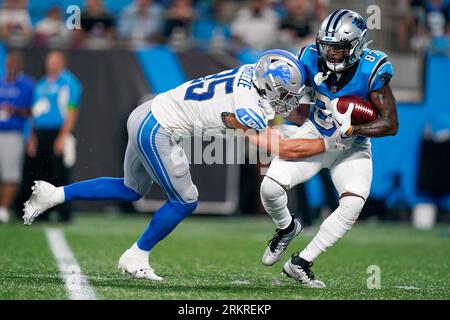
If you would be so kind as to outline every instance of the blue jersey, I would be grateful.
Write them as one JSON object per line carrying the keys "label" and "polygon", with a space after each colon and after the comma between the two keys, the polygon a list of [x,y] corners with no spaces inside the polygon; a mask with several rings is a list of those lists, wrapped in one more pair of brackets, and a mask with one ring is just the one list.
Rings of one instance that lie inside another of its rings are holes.
{"label": "blue jersey", "polygon": [[23,73],[18,75],[16,79],[12,82],[7,82],[5,78],[0,80],[0,131],[23,131],[28,120],[27,118],[22,116],[9,114],[8,112],[2,111],[2,105],[6,104],[18,109],[26,109],[30,110],[32,104],[34,85],[34,81]]}
{"label": "blue jersey", "polygon": [[358,62],[348,69],[343,72],[340,79],[337,79],[336,75],[332,73],[328,79],[317,86],[314,80],[314,76],[319,72],[325,71],[323,64],[318,55],[317,49],[315,44],[311,44],[300,50],[297,54],[298,59],[302,62],[305,68],[307,75],[306,83],[313,89],[313,95],[315,103],[313,112],[310,115],[310,119],[323,136],[330,136],[337,130],[332,118],[330,103],[332,99],[347,95],[357,95],[367,100],[370,93],[379,89],[388,84],[393,74],[393,69],[391,63],[387,60],[387,55],[380,51],[375,50],[365,49],[361,58]]}
{"label": "blue jersey", "polygon": [[80,101],[82,89],[80,82],[78,80],[73,74],[66,70],[64,70],[55,81],[51,82],[47,77],[44,77],[38,81],[34,96],[33,111],[34,123],[34,127],[38,129],[59,129],[63,124],[65,120],[67,112],[70,108],[78,108]]}

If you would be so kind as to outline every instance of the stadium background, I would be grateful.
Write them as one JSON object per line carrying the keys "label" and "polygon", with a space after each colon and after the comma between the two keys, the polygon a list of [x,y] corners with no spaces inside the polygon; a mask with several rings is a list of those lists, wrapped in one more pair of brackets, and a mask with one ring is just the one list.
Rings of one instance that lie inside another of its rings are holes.
{"label": "stadium background", "polygon": [[[84,88],[80,115],[75,132],[78,139],[78,157],[72,176],[74,181],[100,176],[122,176],[122,162],[126,141],[125,123],[128,115],[132,109],[145,99],[174,87],[184,81],[256,60],[263,49],[235,45],[231,32],[232,21],[227,24],[218,20],[221,1],[193,1],[191,5],[197,14],[183,35],[172,33],[171,37],[145,46],[126,46],[114,41],[108,44],[86,45],[38,45],[32,40],[17,43],[6,38],[0,46],[0,76],[3,72],[4,58],[8,47],[22,49],[26,58],[26,72],[37,78],[43,74],[43,64],[46,52],[53,47],[62,47],[67,53],[69,60],[69,69],[80,78]],[[371,47],[387,52],[395,69],[395,76],[392,83],[398,104],[400,127],[398,136],[373,139],[374,170],[371,197],[374,201],[365,207],[378,214],[386,210],[402,211],[407,218],[411,210],[419,203],[436,203],[441,212],[440,217],[450,209],[450,199],[448,195],[448,166],[441,167],[436,175],[447,181],[434,181],[434,193],[428,182],[420,180],[421,174],[431,169],[427,165],[427,154],[423,153],[425,128],[431,129],[431,135],[449,131],[450,94],[446,80],[449,75],[442,70],[450,70],[450,60],[445,36],[430,38],[428,47],[401,48],[398,44],[398,30],[408,15],[414,16],[415,11],[408,7],[408,1],[360,1],[356,4],[350,1],[309,1],[327,12],[340,7],[346,7],[360,12],[367,18],[370,14],[366,12],[369,5],[376,4],[381,8],[381,30],[369,30],[369,38],[375,40]],[[200,201],[225,201],[227,187],[222,182],[229,169],[223,166],[194,166],[194,177],[201,191]],[[33,26],[37,24],[55,4],[64,12],[69,5],[77,5],[83,10],[86,4],[84,0],[46,1],[28,1],[27,6]],[[320,208],[324,203],[324,191],[320,179],[316,177],[307,183],[307,194],[312,208]],[[121,13],[131,0],[110,1],[105,0],[104,8],[118,21]],[[78,203],[75,207],[80,210],[117,209],[118,203],[103,202],[94,204]],[[238,175],[235,174],[231,193],[236,205],[227,207],[229,212],[244,211],[237,201]],[[448,156],[448,140],[440,143],[432,157],[437,161]],[[252,174],[254,179],[259,178],[252,168],[241,166],[241,181]],[[282,17],[287,13],[281,1],[272,1],[272,8]],[[256,211],[260,211],[256,192],[246,192],[251,197]],[[317,29],[319,15],[310,24],[311,35]],[[31,183],[25,180],[20,200],[27,196],[25,189]],[[299,47],[280,43],[295,53]],[[214,171],[217,179],[202,179]],[[170,1],[160,1],[166,8],[170,8]],[[238,9],[246,4],[233,1]],[[258,188],[257,182],[247,188]],[[392,218],[399,217],[395,212]],[[307,42],[308,35],[302,40]]]}
{"label": "stadium background", "polygon": [[[449,277],[448,227],[450,206],[449,186],[450,180],[449,151],[450,111],[448,83],[450,66],[449,23],[447,15],[445,34],[432,34],[427,16],[430,3],[449,4],[447,0],[435,1],[361,1],[293,0],[268,3],[282,20],[286,15],[286,2],[309,5],[308,33],[296,39],[286,40],[285,35],[275,38],[270,48],[283,47],[293,52],[312,39],[321,19],[336,8],[350,8],[369,18],[368,7],[375,4],[381,7],[381,30],[369,30],[369,38],[375,41],[370,47],[386,51],[396,71],[392,83],[398,104],[400,130],[396,136],[372,139],[374,166],[372,193],[360,220],[370,216],[396,221],[383,223],[360,223],[331,250],[319,258],[314,270],[319,277],[326,280],[329,289],[322,291],[299,289],[298,284],[278,277],[281,266],[266,268],[260,264],[261,255],[275,226],[262,210],[259,199],[260,165],[192,165],[194,180],[200,190],[200,201],[214,204],[201,212],[231,213],[227,218],[198,214],[187,219],[152,252],[151,263],[167,280],[163,283],[141,282],[119,274],[116,269],[118,256],[135,240],[149,220],[152,205],[146,202],[132,205],[118,202],[74,203],[77,214],[72,224],[64,225],[38,221],[30,228],[23,227],[20,219],[22,204],[29,195],[31,161],[25,163],[23,185],[16,201],[17,219],[8,225],[0,225],[0,241],[4,244],[0,252],[0,299],[70,299],[45,236],[50,227],[61,229],[99,299],[183,299],[256,299],[448,299]],[[74,33],[75,41],[59,41],[58,37],[43,42],[33,34],[46,13],[55,5],[64,13],[67,7],[74,4],[84,10],[87,0],[15,0],[31,18],[33,31],[29,37],[7,36],[0,39],[0,77],[4,74],[4,58],[9,49],[21,51],[25,55],[26,72],[36,78],[43,76],[45,55],[53,48],[61,48],[67,53],[70,71],[79,78],[84,87],[80,115],[76,127],[78,158],[72,173],[72,181],[102,176],[121,176],[126,140],[125,126],[128,115],[139,103],[184,81],[256,60],[263,48],[244,46],[232,36],[232,22],[236,12],[247,5],[246,1],[197,0],[190,3],[196,15],[185,31],[162,37],[146,45],[131,46],[116,34],[107,41],[101,35],[79,43],[80,30]],[[438,207],[439,225],[429,230],[416,230],[411,227],[412,211],[420,203],[430,203]],[[306,183],[307,196],[316,218],[327,213],[320,210],[326,203],[326,188],[318,176]],[[103,0],[104,6],[117,24],[125,9],[134,0]],[[369,290],[366,269],[375,264],[382,269],[382,290]],[[289,248],[289,253],[310,241],[314,232],[303,233]],[[298,195],[293,189],[289,195],[291,209],[297,213]],[[160,199],[164,196],[156,185],[148,199]],[[171,0],[154,0],[168,10]],[[59,19],[62,25],[71,14],[63,14]],[[1,11],[8,0],[0,0]],[[322,220],[316,219],[313,230]],[[104,215],[109,212],[128,214]]]}

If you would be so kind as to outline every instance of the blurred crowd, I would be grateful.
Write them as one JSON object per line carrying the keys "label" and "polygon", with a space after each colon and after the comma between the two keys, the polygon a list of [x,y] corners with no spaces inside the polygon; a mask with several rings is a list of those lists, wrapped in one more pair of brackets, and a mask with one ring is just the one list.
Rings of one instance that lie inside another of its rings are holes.
{"label": "blurred crowd", "polygon": [[66,23],[69,15],[63,5],[58,5],[58,1],[48,1],[49,5],[43,17],[36,18],[40,14],[32,11],[27,0],[4,0],[0,12],[0,38],[11,46],[21,47],[25,46],[77,48],[81,47],[96,48],[117,46],[136,47],[173,41],[189,42],[194,45],[195,40],[219,41],[224,40],[237,46],[253,47],[259,49],[273,46],[281,41],[289,44],[298,40],[309,40],[315,24],[327,15],[327,4],[325,0],[289,0],[283,1],[261,0],[242,1],[232,0],[212,0],[206,1],[196,0],[132,0],[117,12],[109,12],[103,0],[86,0],[81,8],[80,28],[70,30]]}
{"label": "blurred crowd", "polygon": [[[28,0],[0,0],[0,39],[10,46],[22,47],[26,46],[70,48],[93,48],[130,47],[134,48],[151,44],[166,43],[184,46],[213,46],[225,49],[237,49],[244,47],[263,49],[272,47],[297,48],[314,39],[315,32],[326,15],[336,6],[345,5],[345,1],[313,0],[250,0],[246,1],[230,0],[137,0],[121,1],[122,6],[110,11],[104,0],[88,0],[72,1],[80,4],[80,20],[76,28],[72,30],[67,26],[67,21],[72,12],[66,12],[68,1],[44,0],[38,10]],[[429,45],[433,37],[448,37],[450,33],[450,0],[399,0],[392,10],[388,10],[392,16],[394,33],[393,50],[403,51],[420,50]],[[382,18],[387,15],[383,11]]]}
{"label": "blurred crowd", "polygon": [[450,0],[399,0],[397,6],[398,23],[395,27],[395,37],[396,41],[393,44],[393,50],[404,52],[420,52],[429,47],[436,49],[444,49],[449,50],[450,46]]}

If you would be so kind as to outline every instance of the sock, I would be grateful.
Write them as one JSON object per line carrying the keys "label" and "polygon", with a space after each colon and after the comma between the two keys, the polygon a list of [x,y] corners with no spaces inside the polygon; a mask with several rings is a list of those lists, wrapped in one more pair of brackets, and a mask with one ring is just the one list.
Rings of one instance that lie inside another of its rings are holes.
{"label": "sock", "polygon": [[142,196],[124,184],[124,178],[116,178],[103,177],[75,183],[64,187],[64,198],[66,203],[75,200],[111,200],[134,201],[139,200]]}
{"label": "sock", "polygon": [[290,225],[292,221],[292,217],[287,206],[287,195],[285,189],[283,188],[277,183],[270,178],[264,177],[261,187],[260,194],[262,203],[266,211],[271,217],[278,229],[286,229]]}
{"label": "sock", "polygon": [[318,232],[314,238],[300,254],[299,256],[307,261],[311,262],[333,245],[348,232],[356,221],[365,203],[362,198],[354,196],[347,196],[340,199],[338,208],[326,219],[322,223]]}
{"label": "sock", "polygon": [[165,204],[156,211],[150,223],[137,242],[138,248],[145,251],[150,251],[156,244],[167,236],[180,222],[194,211],[197,205],[197,202],[191,203],[184,203],[167,201]]}
{"label": "sock", "polygon": [[295,224],[294,220],[294,216],[291,216],[291,220],[292,219],[290,224],[289,225],[286,229],[281,229],[281,233],[284,234],[290,233],[290,232],[294,230]]}
{"label": "sock", "polygon": [[145,258],[146,257],[148,257],[149,253],[149,251],[144,250],[140,248],[139,247],[137,243],[138,242],[136,242],[129,248],[137,254]]}
{"label": "sock", "polygon": [[64,203],[65,201],[64,187],[57,187],[50,200],[50,203],[54,206]]}

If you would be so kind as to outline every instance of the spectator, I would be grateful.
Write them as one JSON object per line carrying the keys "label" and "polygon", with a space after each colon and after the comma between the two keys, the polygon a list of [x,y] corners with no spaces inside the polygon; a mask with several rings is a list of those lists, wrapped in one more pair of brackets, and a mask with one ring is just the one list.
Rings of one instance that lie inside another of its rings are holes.
{"label": "spectator", "polygon": [[125,8],[119,19],[119,35],[121,39],[125,40],[125,43],[129,44],[133,47],[137,47],[144,46],[150,43],[160,42],[161,40],[162,27],[163,23],[163,8],[159,5],[153,2],[153,0],[135,0],[134,2]]}
{"label": "spectator", "polygon": [[88,42],[87,47],[110,46],[114,37],[115,31],[115,25],[113,17],[104,8],[102,0],[88,0],[85,9],[81,15],[81,25],[85,37]]}
{"label": "spectator", "polygon": [[226,25],[230,25],[235,16],[237,11],[242,7],[242,1],[236,0],[212,0],[211,6],[212,14],[215,20],[222,24]]}
{"label": "spectator", "polygon": [[413,49],[421,50],[430,42],[430,38],[441,37],[449,33],[450,25],[450,2],[443,0],[412,0],[410,4],[414,12],[415,22],[415,33],[411,41]]}
{"label": "spectator", "polygon": [[270,6],[268,0],[251,0],[248,6],[241,9],[237,12],[236,17],[232,22],[231,27],[231,34],[236,43],[240,46],[245,46],[257,49],[266,49],[274,46],[277,40],[279,24],[280,23],[278,15]]}
{"label": "spectator", "polygon": [[192,22],[196,17],[196,12],[192,6],[191,0],[174,0],[172,5],[168,9],[166,13],[166,18],[164,32],[164,37],[169,38],[174,30],[175,29],[183,30],[185,35],[189,35]]}
{"label": "spectator", "polygon": [[55,47],[65,46],[68,42],[68,40],[70,35],[69,30],[66,26],[64,22],[60,8],[57,6],[52,6],[47,12],[46,16],[36,24],[35,31],[35,42],[36,46],[40,47],[44,46]]}
{"label": "spectator", "polygon": [[24,132],[30,112],[33,94],[33,81],[22,72],[23,68],[22,57],[19,53],[9,53],[6,58],[6,76],[0,80],[0,187],[0,223],[5,223],[9,221],[9,212],[17,190],[17,186],[20,184],[22,176],[22,165],[24,154]]}
{"label": "spectator", "polygon": [[316,11],[317,9],[318,3],[322,3],[321,1],[305,0],[287,0],[285,3],[286,15],[281,24],[281,29],[283,31],[283,42],[286,47],[302,47],[314,41],[315,33],[315,25],[321,18],[318,14],[322,11]]}
{"label": "spectator", "polygon": [[419,23],[419,26],[424,26],[432,37],[442,36],[446,33],[446,29],[450,22],[450,3],[445,0],[413,0],[410,5],[415,9],[417,22]]}
{"label": "spectator", "polygon": [[28,2],[24,0],[4,0],[3,6],[0,10],[0,39],[7,41],[9,45],[16,46],[23,46],[27,44],[32,34],[32,26],[30,17],[26,8]]}
{"label": "spectator", "polygon": [[[33,110],[33,133],[30,138],[28,145],[28,154],[35,159],[36,179],[46,180],[57,185],[64,185],[69,183],[69,171],[64,162],[63,152],[72,140],[71,135],[73,129],[76,121],[81,94],[81,86],[77,78],[70,72],[66,68],[66,62],[64,54],[59,51],[52,51],[47,55],[46,62],[46,75],[38,81],[34,96]],[[70,208],[64,205],[59,208],[60,222],[68,222],[71,218]]]}

